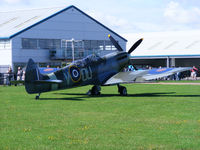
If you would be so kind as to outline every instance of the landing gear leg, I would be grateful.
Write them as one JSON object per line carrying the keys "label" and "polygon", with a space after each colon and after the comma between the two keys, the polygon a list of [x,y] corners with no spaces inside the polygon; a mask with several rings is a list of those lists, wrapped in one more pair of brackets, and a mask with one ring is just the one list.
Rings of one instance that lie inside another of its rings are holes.
{"label": "landing gear leg", "polygon": [[118,84],[117,83],[118,88],[118,92],[119,92],[121,96],[127,96],[127,91],[126,87],[122,86],[121,86]]}
{"label": "landing gear leg", "polygon": [[96,85],[94,85],[87,93],[87,95],[94,96],[100,95],[101,94],[100,90],[101,92],[101,87]]}
{"label": "landing gear leg", "polygon": [[36,95],[35,99],[38,100],[40,96],[40,93],[37,94],[39,95]]}

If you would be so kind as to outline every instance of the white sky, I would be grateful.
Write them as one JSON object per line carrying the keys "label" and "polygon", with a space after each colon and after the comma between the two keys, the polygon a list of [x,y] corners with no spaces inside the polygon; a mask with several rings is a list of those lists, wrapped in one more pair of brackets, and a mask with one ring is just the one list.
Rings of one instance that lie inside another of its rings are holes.
{"label": "white sky", "polygon": [[85,12],[116,32],[122,35],[126,38],[126,34],[129,34],[143,32],[155,32],[166,31],[189,30],[200,29],[200,0],[124,0],[126,1],[118,0],[0,0],[0,11],[6,11],[19,9],[52,7],[61,6],[66,6],[73,5]]}

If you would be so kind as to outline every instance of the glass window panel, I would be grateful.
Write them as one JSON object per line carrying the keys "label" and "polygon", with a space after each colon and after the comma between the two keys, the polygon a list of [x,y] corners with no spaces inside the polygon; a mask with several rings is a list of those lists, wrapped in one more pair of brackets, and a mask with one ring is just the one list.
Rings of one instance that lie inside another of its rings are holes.
{"label": "glass window panel", "polygon": [[55,49],[54,45],[55,47],[54,42],[54,40],[50,39],[49,39],[47,41],[47,49]]}
{"label": "glass window panel", "polygon": [[61,47],[61,40],[59,39],[36,39],[26,38],[22,38],[22,48],[25,49],[38,49],[36,48],[45,49],[60,49]]}
{"label": "glass window panel", "polygon": [[64,40],[62,40],[62,48],[65,47],[66,47],[66,41]]}
{"label": "glass window panel", "polygon": [[22,41],[22,48],[25,49],[37,49],[37,39],[33,39],[23,38]]}
{"label": "glass window panel", "polygon": [[39,39],[39,48],[42,49],[47,49],[47,41],[44,39]]}
{"label": "glass window panel", "polygon": [[71,41],[67,41],[67,47],[71,48],[72,46],[72,42]]}
{"label": "glass window panel", "polygon": [[75,47],[83,48],[83,42],[81,41],[75,41],[74,43]]}
{"label": "glass window panel", "polygon": [[112,50],[117,50],[117,49],[113,44],[111,47]]}
{"label": "glass window panel", "polygon": [[105,50],[112,50],[112,43],[109,41],[105,41]]}
{"label": "glass window panel", "polygon": [[111,41],[105,41],[105,50],[116,50],[116,48],[112,43]]}
{"label": "glass window panel", "polygon": [[55,39],[39,39],[39,47],[42,49],[60,49],[61,47],[61,40]]}
{"label": "glass window panel", "polygon": [[104,50],[104,41],[98,41],[98,49],[100,50]]}
{"label": "glass window panel", "polygon": [[57,39],[52,40],[54,41],[54,46],[56,49],[60,49],[61,47],[61,40]]}
{"label": "glass window panel", "polygon": [[84,43],[84,49],[87,50],[91,50],[91,41],[89,40],[85,40]]}
{"label": "glass window panel", "polygon": [[98,49],[98,41],[94,40],[92,40],[91,43],[91,49]]}

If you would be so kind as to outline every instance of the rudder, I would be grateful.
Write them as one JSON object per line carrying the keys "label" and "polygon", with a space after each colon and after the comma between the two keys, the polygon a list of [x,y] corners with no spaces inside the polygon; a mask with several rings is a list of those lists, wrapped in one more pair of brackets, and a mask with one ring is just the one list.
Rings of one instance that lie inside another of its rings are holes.
{"label": "rudder", "polygon": [[39,80],[41,77],[41,73],[40,75],[39,69],[36,63],[31,59],[29,59],[26,69],[25,80],[25,88],[28,94],[29,92],[29,94],[36,93],[40,93],[39,89],[37,88],[37,84],[34,83],[34,81]]}

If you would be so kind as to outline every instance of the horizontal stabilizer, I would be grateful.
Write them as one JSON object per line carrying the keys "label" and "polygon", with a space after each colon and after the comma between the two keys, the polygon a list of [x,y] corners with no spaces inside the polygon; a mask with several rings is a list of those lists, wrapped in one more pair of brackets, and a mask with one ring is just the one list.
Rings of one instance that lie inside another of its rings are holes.
{"label": "horizontal stabilizer", "polygon": [[44,83],[55,84],[59,84],[63,82],[62,80],[36,80],[33,82],[38,83]]}

